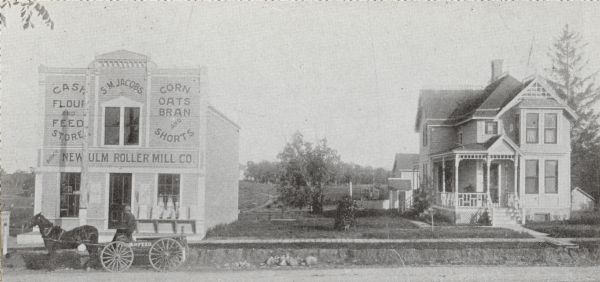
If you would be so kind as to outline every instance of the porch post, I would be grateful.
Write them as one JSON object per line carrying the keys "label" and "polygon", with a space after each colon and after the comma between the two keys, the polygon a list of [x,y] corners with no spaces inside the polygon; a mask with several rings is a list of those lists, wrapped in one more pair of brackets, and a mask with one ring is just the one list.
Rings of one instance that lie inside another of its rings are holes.
{"label": "porch post", "polygon": [[455,166],[454,172],[455,176],[455,182],[454,191],[453,191],[455,195],[454,196],[454,206],[457,207],[458,205],[458,196],[459,188],[458,190],[459,184],[459,172],[458,174],[459,164],[460,160],[458,154],[455,158],[454,162]]}
{"label": "porch post", "polygon": [[446,191],[446,186],[445,181],[446,183],[445,174],[445,158],[442,158],[442,186],[444,194]]}
{"label": "porch post", "polygon": [[516,154],[513,161],[514,179],[514,194],[516,198],[520,198],[517,192],[518,178],[518,157]]}
{"label": "porch post", "polygon": [[501,161],[498,165],[498,170],[497,174],[498,182],[497,180],[498,188],[498,203],[501,207],[503,202],[502,199],[502,166]]}
{"label": "porch post", "polygon": [[488,155],[486,158],[486,183],[487,201],[485,202],[489,203],[491,202],[490,185],[490,171],[491,159]]}

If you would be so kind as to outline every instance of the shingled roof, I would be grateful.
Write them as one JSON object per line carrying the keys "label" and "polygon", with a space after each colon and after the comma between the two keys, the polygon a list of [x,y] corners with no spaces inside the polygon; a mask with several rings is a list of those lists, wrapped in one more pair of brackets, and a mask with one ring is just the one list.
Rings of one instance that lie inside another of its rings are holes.
{"label": "shingled roof", "polygon": [[397,174],[395,172],[403,170],[412,170],[418,163],[420,154],[407,154],[399,153],[395,155],[394,165],[392,170],[392,174],[395,175]]}
{"label": "shingled roof", "polygon": [[435,90],[427,89],[421,90],[419,101],[419,105],[415,127],[415,131],[419,131],[420,127],[421,121],[425,119],[433,120],[433,123],[442,124],[455,124],[471,118],[480,118],[493,117],[520,92],[531,83],[532,80],[522,83],[510,75],[505,75],[490,84],[482,90],[465,89],[463,90]]}

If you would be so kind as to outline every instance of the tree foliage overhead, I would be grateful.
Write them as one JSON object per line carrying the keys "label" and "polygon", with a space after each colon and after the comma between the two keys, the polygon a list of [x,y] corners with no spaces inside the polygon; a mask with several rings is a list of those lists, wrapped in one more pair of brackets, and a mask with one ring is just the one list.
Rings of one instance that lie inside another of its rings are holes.
{"label": "tree foliage overhead", "polygon": [[559,96],[568,102],[569,106],[577,113],[578,117],[573,125],[571,137],[571,179],[573,187],[579,187],[599,198],[598,187],[600,179],[597,169],[600,164],[600,125],[598,121],[600,117],[593,109],[594,104],[599,103],[600,97],[600,88],[595,84],[598,71],[589,71],[589,62],[585,56],[585,48],[587,44],[583,40],[581,34],[570,29],[568,25],[565,25],[559,36],[555,40],[548,53],[552,67],[547,69],[548,82]]}
{"label": "tree foliage overhead", "polygon": [[36,0],[1,0],[0,5],[0,27],[6,27],[6,11],[10,9],[18,9],[22,24],[23,29],[34,28],[34,24],[32,20],[32,16],[36,16],[40,18],[52,30],[54,26],[54,23],[50,16],[50,15],[46,8]]}
{"label": "tree foliage overhead", "polygon": [[298,132],[292,136],[291,142],[287,143],[282,152],[278,154],[281,169],[280,180],[278,187],[281,200],[288,205],[301,208],[310,205],[314,213],[322,213],[325,186],[335,181],[335,174],[340,158],[336,151],[328,146],[326,139],[321,139],[315,144],[305,141],[302,134]]}

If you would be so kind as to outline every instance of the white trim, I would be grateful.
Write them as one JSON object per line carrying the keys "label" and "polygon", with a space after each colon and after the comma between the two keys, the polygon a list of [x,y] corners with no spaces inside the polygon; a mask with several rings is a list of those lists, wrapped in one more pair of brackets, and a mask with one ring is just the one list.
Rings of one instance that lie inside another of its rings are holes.
{"label": "white trim", "polygon": [[146,107],[145,111],[146,119],[146,135],[145,133],[146,139],[144,143],[145,143],[145,147],[149,147],[150,141],[150,131],[151,109],[151,100],[150,95],[152,91],[151,90],[152,85],[151,84],[151,73],[150,73],[147,68],[146,75],[147,84],[146,89],[147,89],[146,102]]}
{"label": "white trim", "polygon": [[[198,168],[166,168],[158,167],[160,168],[142,167],[116,167],[97,167],[89,168],[87,172],[100,173],[108,173],[112,172],[117,173],[167,173],[190,174],[196,174],[202,176],[204,175],[203,171]],[[40,167],[35,170],[42,173],[75,172],[81,172],[81,166],[57,167],[52,167]]]}
{"label": "white trim", "polygon": [[[104,129],[104,124],[99,125],[98,122],[98,118],[100,115],[104,116],[104,112],[100,113],[98,113],[99,109],[99,97],[98,92],[99,94],[100,85],[98,71],[96,68],[94,71],[94,84],[95,82],[94,91],[94,100],[95,98],[94,105],[94,112],[93,110],[94,116],[93,114],[94,125],[93,129],[94,131],[92,135],[93,139],[93,145],[94,147],[98,146],[98,137],[97,139],[98,134],[97,133],[101,130],[103,133]],[[104,123],[104,119],[102,119],[103,121]],[[88,111],[89,113],[89,108]]]}
{"label": "white trim", "polygon": [[108,230],[109,215],[109,211],[110,199],[109,200],[110,194],[110,173],[106,172],[108,173],[105,173],[105,196],[104,203],[105,201],[104,219],[105,217],[104,224],[104,230]]}

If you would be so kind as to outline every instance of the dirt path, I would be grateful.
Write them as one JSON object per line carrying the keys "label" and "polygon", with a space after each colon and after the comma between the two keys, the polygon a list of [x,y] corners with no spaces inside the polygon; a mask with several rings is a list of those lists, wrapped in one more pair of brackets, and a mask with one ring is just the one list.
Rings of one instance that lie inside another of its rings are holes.
{"label": "dirt path", "polygon": [[486,281],[597,281],[600,276],[600,267],[484,267],[480,266],[470,267],[454,266],[450,267],[419,267],[385,268],[356,268],[285,270],[217,271],[195,272],[176,272],[158,273],[151,270],[120,273],[111,273],[96,271],[91,272],[77,271],[59,271],[50,273],[43,271],[11,272],[5,272],[4,281],[76,281],[126,281],[130,282],[139,281],[147,282],[156,281],[309,281],[313,282],[322,281],[361,281]]}

